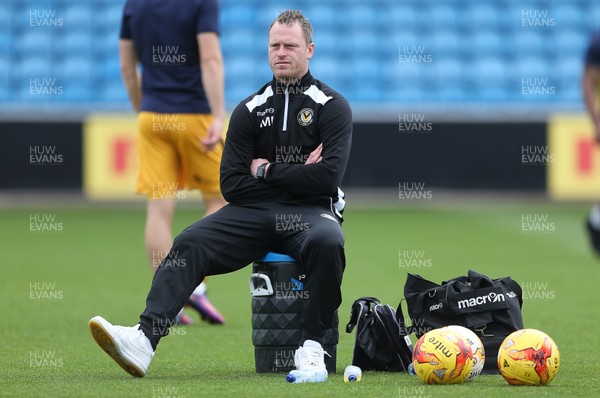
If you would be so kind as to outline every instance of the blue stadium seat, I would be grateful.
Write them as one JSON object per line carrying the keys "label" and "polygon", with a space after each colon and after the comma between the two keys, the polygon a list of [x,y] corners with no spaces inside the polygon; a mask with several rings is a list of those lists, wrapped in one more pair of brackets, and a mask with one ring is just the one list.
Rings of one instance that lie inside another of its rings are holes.
{"label": "blue stadium seat", "polygon": [[[52,70],[49,64],[45,62],[46,58],[34,54],[33,56],[21,59],[14,60],[19,67],[10,67],[11,82],[10,87],[11,99],[18,101],[22,101],[26,102],[39,100],[42,96],[35,94],[35,87],[39,86],[38,81],[46,81],[43,79],[54,79],[59,80]],[[33,85],[34,93],[32,94],[30,90]]]}
{"label": "blue stadium seat", "polygon": [[248,72],[248,68],[250,63],[248,58],[243,56],[235,56],[226,57],[224,60],[225,69],[227,78],[238,79],[244,75]]}
{"label": "blue stadium seat", "polygon": [[98,97],[98,93],[96,89],[92,91],[89,87],[78,84],[74,81],[70,81],[65,87],[64,91],[64,95],[59,97],[61,101],[70,103],[75,104],[78,106],[86,105],[93,102]]}
{"label": "blue stadium seat", "polygon": [[340,36],[338,36],[329,32],[317,31],[313,36],[313,40],[315,44],[315,57],[323,55],[330,55],[343,52],[342,48],[344,49],[351,46],[341,46],[342,42],[347,42],[347,40],[340,40]]}
{"label": "blue stadium seat", "polygon": [[461,37],[452,30],[447,29],[433,32],[431,36],[432,49],[436,57],[457,56],[464,53],[465,47]]}
{"label": "blue stadium seat", "polygon": [[375,87],[367,84],[363,84],[345,88],[347,89],[343,93],[344,97],[353,105],[367,105],[370,103],[376,103],[381,101],[382,96],[382,92]]}
{"label": "blue stadium seat", "polygon": [[125,87],[123,85],[121,82],[109,82],[99,88],[99,97],[98,95],[99,102],[118,103],[129,104]]}
{"label": "blue stadium seat", "polygon": [[92,14],[90,6],[79,2],[74,2],[72,3],[65,3],[64,16],[64,28],[69,31],[74,30],[81,30],[83,29],[88,30],[92,23]]}
{"label": "blue stadium seat", "polygon": [[96,39],[96,34],[92,44],[93,56],[100,59],[104,59],[108,57],[113,58],[118,57],[119,51],[119,36],[117,32],[111,31],[106,31],[102,34],[98,34]]}
{"label": "blue stadium seat", "polygon": [[594,0],[590,0],[588,7],[588,11],[585,19],[588,23],[588,31],[591,33],[600,30],[600,5]]}
{"label": "blue stadium seat", "polygon": [[539,30],[527,29],[520,29],[522,30],[515,31],[513,36],[510,37],[510,42],[512,43],[513,51],[518,57],[528,56],[535,54],[547,54],[547,49],[553,48],[554,44],[548,34],[543,34],[543,32]]}
{"label": "blue stadium seat", "polygon": [[[363,2],[348,8],[344,13],[344,17],[339,19],[346,21],[346,24],[352,31],[358,29],[368,30],[372,32],[376,32],[380,24],[381,26],[381,12],[367,2]],[[338,19],[339,17],[339,11],[338,13]]]}
{"label": "blue stadium seat", "polygon": [[62,46],[55,46],[55,52],[63,55],[68,58],[80,56],[85,57],[90,57],[92,44],[96,44],[96,39],[85,29],[79,30],[75,29],[70,32],[65,34],[62,38]]}
{"label": "blue stadium seat", "polygon": [[118,58],[111,57],[104,60],[100,59],[95,63],[92,72],[98,80],[105,83],[114,81],[121,82],[120,63]]}
{"label": "blue stadium seat", "polygon": [[437,101],[445,103],[451,103],[462,102],[467,100],[467,92],[459,85],[442,85],[435,90],[431,92],[432,95]]}
{"label": "blue stadium seat", "polygon": [[394,65],[388,65],[383,71],[385,89],[382,91],[385,93],[384,97],[390,102],[395,96],[397,101],[418,101],[423,100],[425,88],[421,86],[421,77],[423,72],[423,68],[421,64],[413,63],[397,63]]}
{"label": "blue stadium seat", "polygon": [[406,102],[411,103],[416,102],[420,102],[425,100],[428,94],[425,90],[421,88],[417,85],[412,84],[408,84],[396,91],[391,91],[386,97],[388,101],[395,102]]}
{"label": "blue stadium seat", "polygon": [[[230,7],[221,7],[221,19],[223,26],[241,28],[251,28],[255,24],[259,14],[256,11],[256,6],[250,5],[237,4]],[[276,17],[274,15],[272,19]]]}
{"label": "blue stadium seat", "polygon": [[34,1],[29,2],[24,1],[13,4],[12,13],[13,17],[10,20],[13,31],[20,34],[37,30],[48,32],[49,30],[48,24],[59,24],[62,17],[64,22],[63,13],[53,7],[46,1]]}
{"label": "blue stadium seat", "polygon": [[225,74],[226,78],[225,87],[226,100],[232,104],[236,104],[241,100],[257,90],[272,78],[265,54],[264,59],[258,60],[250,56],[243,56],[237,55],[225,59]]}
{"label": "blue stadium seat", "polygon": [[505,88],[501,87],[484,87],[476,92],[476,98],[468,98],[468,100],[475,100],[479,102],[483,102],[487,103],[494,102],[492,103],[507,102],[511,95],[515,95],[510,91]]}
{"label": "blue stadium seat", "polygon": [[[253,29],[255,37],[264,39],[266,42],[268,30],[270,25],[282,9],[281,5],[275,4],[269,4],[269,2],[262,2],[259,4],[254,4],[255,12],[255,19],[246,26],[233,25],[231,20],[232,14],[229,14],[226,19],[221,18],[221,25],[223,33],[227,28],[236,28],[245,27]],[[222,16],[226,6],[222,4],[221,7]]]}
{"label": "blue stadium seat", "polygon": [[[222,34],[222,49],[224,54],[245,55],[252,55],[253,49],[256,45],[256,39],[253,35],[251,30],[246,28],[236,28]],[[266,54],[267,48],[267,40],[266,35],[263,42],[265,54]]]}
{"label": "blue stadium seat", "polygon": [[429,13],[428,12],[428,17],[431,21],[433,25],[434,31],[454,31],[461,27],[459,23],[463,20],[457,16],[458,12],[457,11],[456,6],[442,4],[438,6],[433,7]]}
{"label": "blue stadium seat", "polygon": [[0,24],[3,28],[3,32],[8,33],[9,29],[5,29],[10,26],[10,22],[13,14],[11,13],[10,6],[6,5],[2,6],[4,7],[0,7]]}
{"label": "blue stadium seat", "polygon": [[463,63],[459,59],[458,57],[436,57],[433,67],[435,68],[435,72],[437,84],[440,87],[451,85],[460,86],[460,84],[464,78],[464,74],[468,73],[469,69],[465,68]]}
{"label": "blue stadium seat", "polygon": [[489,87],[498,88],[505,88],[507,76],[506,75],[507,69],[501,58],[495,57],[487,57],[481,59],[473,66],[472,73],[475,78],[476,84],[480,87],[491,88]]}
{"label": "blue stadium seat", "polygon": [[494,31],[486,30],[480,32],[472,37],[468,46],[471,50],[471,53],[479,57],[485,57],[502,55],[504,52],[503,40],[501,36]]}
{"label": "blue stadium seat", "polygon": [[123,13],[123,8],[124,2],[117,4],[108,4],[100,9],[94,16],[93,20],[94,32],[100,31],[105,34],[108,32],[115,32],[117,37],[119,37],[118,33],[120,32]]}
{"label": "blue stadium seat", "polygon": [[50,55],[54,42],[53,37],[50,33],[39,30],[32,30],[14,38],[14,44],[12,47],[12,54],[17,57],[22,55],[27,56],[32,56],[37,55],[46,57],[47,60],[51,59]]}
{"label": "blue stadium seat", "polygon": [[51,64],[47,62],[47,58],[43,57],[38,54],[32,53],[31,55],[20,58],[11,58],[12,66],[10,69],[12,78],[11,78],[13,86],[20,86],[27,83],[30,78],[41,77],[49,77],[53,75],[53,69]]}
{"label": "blue stadium seat", "polygon": [[460,13],[463,19],[463,26],[470,30],[476,34],[484,30],[499,29],[505,23],[507,18],[500,5],[500,4],[492,2],[471,2],[467,8],[467,9]]}
{"label": "blue stadium seat", "polygon": [[573,56],[563,58],[555,70],[555,73],[551,76],[554,83],[559,87],[559,91],[558,95],[562,95],[575,89],[580,93],[578,97],[581,97],[581,82],[583,71],[583,60],[581,57]]}
{"label": "blue stadium seat", "polygon": [[[511,73],[514,77],[515,80],[521,80],[521,78],[534,77],[549,77],[553,68],[557,67],[551,64],[544,59],[541,59],[533,54],[528,56],[519,58],[515,60],[515,64],[510,69]],[[559,61],[559,68],[561,63]]]}
{"label": "blue stadium seat", "polygon": [[67,59],[62,65],[59,73],[64,81],[66,89],[72,87],[90,87],[92,80],[93,67],[94,68],[98,66],[88,57],[77,56]]}
{"label": "blue stadium seat", "polygon": [[[518,92],[522,77],[546,77],[557,86],[556,96],[545,100],[549,103],[563,101],[581,103],[579,88],[583,54],[592,32],[600,29],[600,3],[596,0],[536,0],[530,3],[507,0],[489,2],[466,0],[438,0],[424,4],[421,0],[382,0],[354,3],[343,0],[307,0],[300,7],[315,27],[316,54],[310,65],[315,75],[358,103],[373,101],[506,101],[514,103],[530,103]],[[27,103],[42,100],[28,97],[27,86],[29,77],[55,77],[66,80],[64,101],[122,103],[128,108],[118,69],[118,38],[124,0],[10,0],[0,8],[0,24],[6,27],[0,34],[0,52],[7,55],[0,64],[0,78],[8,82],[0,93],[0,102],[16,89],[16,97]],[[267,62],[267,28],[282,7],[278,0],[221,0],[222,45],[226,70],[226,97],[229,104],[236,103],[264,84],[271,76]],[[57,18],[63,18],[64,26],[59,29],[39,29],[29,25],[29,11],[54,10]],[[530,10],[554,19],[557,26],[544,28],[524,25],[521,14]],[[413,54],[432,57],[431,62],[400,62],[401,52]],[[354,83],[357,77],[361,79],[361,88]]]}
{"label": "blue stadium seat", "polygon": [[10,64],[8,60],[4,58],[0,58],[0,81],[3,82],[0,86],[0,100],[4,100],[7,99],[10,88],[8,84],[10,76]]}
{"label": "blue stadium seat", "polygon": [[344,61],[334,57],[329,57],[324,54],[317,56],[311,60],[309,65],[311,73],[316,78],[322,81],[326,84],[340,89],[351,82],[352,78],[352,74]]}
{"label": "blue stadium seat", "polygon": [[[541,29],[532,27],[531,25],[534,21],[530,22],[526,22],[530,19],[527,13],[532,11],[530,10],[538,10],[543,11],[539,5],[532,4],[528,3],[516,2],[512,3],[506,7],[505,18],[509,19],[512,23],[508,26],[512,31],[516,33],[520,31],[526,30],[541,31]],[[545,7],[544,10],[548,10]]]}
{"label": "blue stadium seat", "polygon": [[393,4],[390,4],[391,8],[386,14],[388,20],[393,22],[394,25],[400,29],[409,30],[414,31],[415,27],[420,24],[420,16],[417,8],[406,5],[401,2],[394,1]]}
{"label": "blue stadium seat", "polygon": [[582,22],[589,17],[580,8],[573,4],[568,4],[568,2],[564,2],[561,4],[556,4],[549,9],[548,18],[554,18],[556,23],[556,29],[560,29],[562,31],[566,29],[580,29]]}
{"label": "blue stadium seat", "polygon": [[7,57],[9,56],[11,49],[11,45],[12,39],[11,35],[7,32],[0,32],[0,54],[3,54],[2,58]]}
{"label": "blue stadium seat", "polygon": [[396,48],[391,48],[381,47],[379,37],[371,31],[366,29],[357,29],[349,36],[340,41],[347,41],[349,44],[351,49],[353,49],[356,55],[360,54],[362,56],[368,55],[371,56],[381,53],[390,52],[396,53]]}
{"label": "blue stadium seat", "polygon": [[[346,87],[338,87],[339,90],[345,93],[348,92],[352,99],[357,102],[363,102],[377,101],[381,93],[381,88],[378,83],[381,74],[379,62],[374,58],[366,56],[356,56],[351,62],[349,66],[351,75],[354,82],[354,84],[350,84]],[[357,80],[361,84],[356,84]]]}
{"label": "blue stadium seat", "polygon": [[396,69],[392,70],[386,70],[385,72],[389,77],[389,73],[393,73],[393,76],[400,81],[405,82],[419,82],[422,72],[422,68],[420,64],[416,63],[399,63]]}
{"label": "blue stadium seat", "polygon": [[432,53],[433,49],[433,45],[427,46],[425,39],[422,35],[418,35],[410,31],[402,30],[397,30],[382,42],[385,48],[389,48],[391,49],[390,53],[395,52],[398,62],[404,62],[414,55],[418,56],[420,55],[425,56]]}
{"label": "blue stadium seat", "polygon": [[570,87],[569,89],[560,91],[560,96],[556,98],[556,102],[568,103],[579,104],[583,105],[583,100],[582,96],[581,91],[578,87]]}
{"label": "blue stadium seat", "polygon": [[380,64],[377,60],[372,57],[367,56],[363,55],[357,55],[352,61],[350,67],[352,71],[352,75],[355,80],[365,84],[372,84],[379,77],[380,73]]}
{"label": "blue stadium seat", "polygon": [[584,54],[588,44],[589,36],[582,31],[569,29],[561,29],[560,33],[556,34],[554,42],[555,51],[557,51],[562,57],[569,56],[579,56],[583,58],[583,54]]}
{"label": "blue stadium seat", "polygon": [[339,18],[339,10],[330,2],[319,2],[312,5],[308,11],[307,9],[307,17],[313,26],[315,33],[322,34],[328,34],[340,31],[346,24],[343,18]]}

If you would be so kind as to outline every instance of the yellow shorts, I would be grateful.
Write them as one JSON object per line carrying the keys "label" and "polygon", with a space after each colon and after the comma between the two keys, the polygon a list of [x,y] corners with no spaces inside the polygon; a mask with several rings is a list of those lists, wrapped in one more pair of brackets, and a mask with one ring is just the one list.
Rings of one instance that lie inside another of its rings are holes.
{"label": "yellow shorts", "polygon": [[207,114],[166,114],[147,112],[140,112],[138,118],[138,134],[137,141],[138,163],[138,170],[136,192],[144,194],[150,199],[164,199],[177,198],[177,191],[181,189],[199,189],[206,200],[220,196],[219,174],[223,143],[219,143],[211,152],[205,152],[199,140],[205,137],[213,116]]}

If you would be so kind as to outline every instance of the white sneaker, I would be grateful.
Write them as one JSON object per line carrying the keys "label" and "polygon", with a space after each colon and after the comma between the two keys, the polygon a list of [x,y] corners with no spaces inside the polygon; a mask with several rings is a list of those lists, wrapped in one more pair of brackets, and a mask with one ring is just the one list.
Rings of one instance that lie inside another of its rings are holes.
{"label": "white sneaker", "polygon": [[296,350],[294,358],[296,369],[300,371],[306,372],[308,380],[303,381],[305,382],[317,382],[326,381],[328,373],[324,361],[324,356],[326,353],[318,342],[311,340],[306,340],[303,345]]}
{"label": "white sneaker", "polygon": [[89,327],[93,337],[99,346],[116,362],[127,372],[133,376],[138,377],[143,377],[147,372],[149,366],[154,354],[150,341],[139,328],[139,325],[132,327],[117,326],[113,325],[100,316],[95,316],[89,322]]}

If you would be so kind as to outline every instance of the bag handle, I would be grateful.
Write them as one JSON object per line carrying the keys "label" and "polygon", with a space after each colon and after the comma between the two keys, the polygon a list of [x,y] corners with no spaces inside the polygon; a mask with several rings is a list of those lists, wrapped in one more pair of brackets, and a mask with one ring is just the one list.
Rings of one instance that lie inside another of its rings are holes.
{"label": "bag handle", "polygon": [[406,327],[402,307],[402,302],[406,300],[403,297],[400,301],[396,310],[396,319],[400,327],[400,330],[403,331],[408,335],[412,333],[411,328]]}
{"label": "bag handle", "polygon": [[366,297],[362,297],[354,301],[351,310],[350,319],[346,327],[346,333],[351,333],[354,328],[357,324],[358,320],[362,317],[363,312],[367,312],[371,310],[371,305],[376,305],[381,303],[377,298],[368,296]]}
{"label": "bag handle", "polygon": [[364,296],[366,297],[362,297],[356,300],[355,299],[355,303],[359,301],[364,301],[364,302],[369,304],[369,308],[371,304],[378,305],[376,304],[380,304],[380,300],[377,298],[370,296]]}
{"label": "bag handle", "polygon": [[445,282],[445,284],[429,289],[418,294],[415,301],[415,308],[423,308],[423,304],[425,296],[427,295],[432,298],[439,294],[445,294],[442,300],[444,305],[448,306],[448,293],[450,289],[456,285],[457,281],[452,280]]}
{"label": "bag handle", "polygon": [[522,293],[522,289],[520,285],[515,280],[510,277],[503,277],[505,278],[494,279],[494,284],[496,284],[500,282],[504,283],[506,288],[510,288],[516,295],[518,299],[519,303],[519,307],[522,307],[523,302]]}

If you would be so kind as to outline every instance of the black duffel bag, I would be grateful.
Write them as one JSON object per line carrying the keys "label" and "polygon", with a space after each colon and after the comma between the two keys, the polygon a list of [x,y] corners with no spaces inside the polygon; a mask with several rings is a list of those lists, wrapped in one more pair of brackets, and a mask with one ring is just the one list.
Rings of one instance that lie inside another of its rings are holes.
{"label": "black duffel bag", "polygon": [[440,285],[427,280],[418,275],[408,274],[404,290],[404,294],[412,324],[410,330],[420,337],[430,330],[450,325],[458,325],[466,327],[476,333],[483,343],[486,355],[483,373],[497,373],[497,353],[502,342],[510,333],[524,328],[521,314],[522,300],[522,289],[511,277],[492,279],[471,269],[466,276],[458,277],[444,282]]}
{"label": "black duffel bag", "polygon": [[412,360],[412,346],[407,330],[404,325],[404,318],[400,306],[397,311],[387,304],[381,304],[377,298],[371,297],[363,297],[356,300],[352,306],[350,319],[346,327],[346,332],[350,334],[356,326],[356,334],[352,364],[359,367],[364,371],[372,370],[383,371],[406,371]]}

